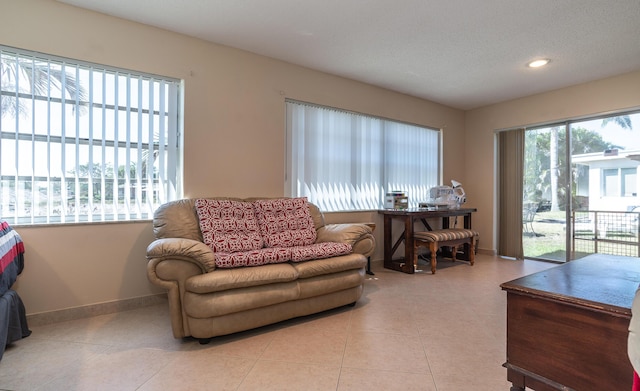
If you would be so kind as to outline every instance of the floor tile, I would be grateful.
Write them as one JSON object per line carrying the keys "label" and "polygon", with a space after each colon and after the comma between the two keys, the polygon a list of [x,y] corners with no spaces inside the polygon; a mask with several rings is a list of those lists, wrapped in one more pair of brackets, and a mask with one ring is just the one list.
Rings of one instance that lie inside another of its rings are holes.
{"label": "floor tile", "polygon": [[137,391],[189,390],[193,391],[200,390],[204,391],[215,390],[236,390],[254,365],[256,361],[252,359],[227,357],[219,356],[214,353],[215,349],[209,350],[191,351],[176,353],[174,359],[141,387]]}
{"label": "floor tile", "polygon": [[341,366],[345,344],[347,337],[346,333],[336,333],[308,326],[306,327],[296,327],[290,328],[285,331],[279,331],[264,352],[261,358],[262,360],[281,361],[304,364],[313,364],[336,367]]}
{"label": "floor tile", "polygon": [[0,389],[6,389],[15,391],[24,390],[34,390],[48,383],[62,372],[79,370],[98,354],[107,350],[110,346],[63,342],[29,337],[15,343],[6,350],[0,364]]}
{"label": "floor tile", "polygon": [[241,391],[298,391],[302,390],[309,391],[323,391],[336,390],[340,368],[315,365],[296,364],[287,362],[267,361],[262,360],[258,362],[247,376],[238,389]]}
{"label": "floor tile", "polygon": [[427,374],[386,371],[366,369],[342,368],[337,391],[371,391],[375,390],[396,391],[437,391],[431,375]]}
{"label": "floor tile", "polygon": [[69,367],[54,376],[52,380],[34,390],[41,391],[51,391],[90,390],[94,391],[127,390],[136,390],[149,379],[157,373],[171,361],[176,353],[172,352],[148,349],[142,349],[136,348],[130,349],[117,346],[93,355],[89,359],[82,361],[81,365]]}
{"label": "floor tile", "polygon": [[361,332],[363,333],[352,333],[348,338],[344,354],[343,367],[404,372],[429,373],[430,371],[425,353],[419,338],[412,336],[397,334]]}

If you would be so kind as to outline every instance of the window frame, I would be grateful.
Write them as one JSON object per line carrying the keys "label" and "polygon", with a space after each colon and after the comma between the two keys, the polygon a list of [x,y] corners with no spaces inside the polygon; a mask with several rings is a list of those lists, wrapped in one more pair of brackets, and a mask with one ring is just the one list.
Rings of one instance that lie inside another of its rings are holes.
{"label": "window frame", "polygon": [[[621,197],[635,197],[637,194],[637,188],[636,184],[637,178],[637,168],[633,167],[626,167],[620,169],[620,173],[621,177],[620,181],[621,183]],[[631,191],[628,190],[631,189]]]}
{"label": "window frame", "polygon": [[[182,197],[182,122],[184,83],[178,79],[0,45],[1,66],[4,73],[0,81],[0,97],[2,104],[0,123],[0,168],[0,218],[14,225],[45,225],[150,220],[159,204]],[[46,90],[33,81],[39,76],[46,77]],[[12,105],[14,113],[6,116]]]}
{"label": "window frame", "polygon": [[[606,168],[601,169],[602,185],[601,193],[603,197],[636,197],[636,188],[635,184],[637,179],[637,168],[629,167],[620,167],[618,168]],[[630,192],[627,190],[628,184],[633,191]],[[632,177],[632,183],[629,183],[628,177]],[[615,179],[615,182],[609,182],[609,179]],[[609,184],[615,188],[609,189]]]}
{"label": "window frame", "polygon": [[620,183],[620,172],[619,168],[602,168],[602,195],[605,197],[619,197],[621,184]]}

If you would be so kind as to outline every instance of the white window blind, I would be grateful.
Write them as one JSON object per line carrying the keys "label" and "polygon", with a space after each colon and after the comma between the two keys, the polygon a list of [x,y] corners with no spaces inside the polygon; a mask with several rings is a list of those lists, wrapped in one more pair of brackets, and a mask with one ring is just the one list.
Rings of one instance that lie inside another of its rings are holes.
{"label": "white window blind", "polygon": [[369,210],[383,208],[385,193],[392,191],[403,191],[409,196],[409,207],[416,207],[419,202],[427,200],[429,187],[440,185],[440,131],[381,118],[294,101],[286,100],[287,159],[286,194],[290,196],[305,196],[325,211],[358,210]]}
{"label": "white window blind", "polygon": [[14,224],[39,224],[150,219],[156,206],[178,197],[181,189],[179,130],[181,84],[180,80],[113,68],[0,46],[0,91],[1,103],[0,140],[0,218]]}

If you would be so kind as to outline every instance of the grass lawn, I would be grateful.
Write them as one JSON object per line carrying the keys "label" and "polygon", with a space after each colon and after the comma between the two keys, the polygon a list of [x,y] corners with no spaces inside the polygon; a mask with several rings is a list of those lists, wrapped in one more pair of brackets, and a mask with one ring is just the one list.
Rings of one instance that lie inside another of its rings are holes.
{"label": "grass lawn", "polygon": [[566,236],[565,211],[549,212],[536,213],[533,223],[533,232],[530,231],[523,234],[523,246],[525,258],[538,258],[559,261],[565,261],[566,247]]}
{"label": "grass lawn", "polygon": [[523,233],[523,247],[525,257],[544,259],[562,262],[566,260],[566,251],[574,250],[573,259],[577,259],[596,252],[616,255],[633,256],[639,256],[638,238],[628,232],[607,232],[605,237],[595,242],[593,231],[579,236],[586,240],[577,240],[567,250],[566,243],[565,211],[537,212],[532,224],[533,231]]}

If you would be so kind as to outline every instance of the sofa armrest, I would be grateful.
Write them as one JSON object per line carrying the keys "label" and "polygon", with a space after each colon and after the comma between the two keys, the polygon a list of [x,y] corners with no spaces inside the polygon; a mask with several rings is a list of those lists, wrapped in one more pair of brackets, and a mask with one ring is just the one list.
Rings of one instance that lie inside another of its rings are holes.
{"label": "sofa armrest", "polygon": [[196,240],[180,238],[164,238],[155,240],[147,247],[147,275],[150,282],[156,285],[167,289],[167,293],[173,334],[176,339],[191,335],[187,318],[181,301],[185,291],[185,283],[190,277],[206,273],[215,269],[213,251],[205,244]]}
{"label": "sofa armrest", "polygon": [[328,224],[322,227],[317,230],[317,243],[324,242],[333,242],[348,243],[352,245],[354,253],[358,253],[368,257],[374,253],[375,249],[375,240],[372,232],[372,228],[365,224],[355,223],[343,223],[341,224]]}
{"label": "sofa armrest", "polygon": [[203,273],[211,271],[215,269],[215,261],[213,251],[206,245],[199,241],[181,238],[166,238],[156,240],[149,245],[147,249],[147,258],[149,261],[154,260],[158,261],[165,260],[181,260],[186,262],[190,262],[196,265],[201,269]]}

